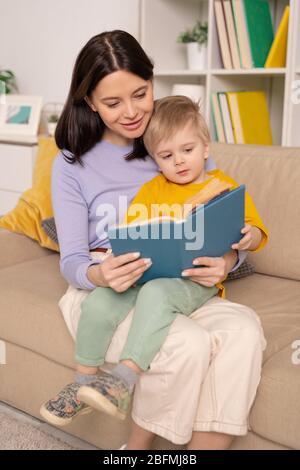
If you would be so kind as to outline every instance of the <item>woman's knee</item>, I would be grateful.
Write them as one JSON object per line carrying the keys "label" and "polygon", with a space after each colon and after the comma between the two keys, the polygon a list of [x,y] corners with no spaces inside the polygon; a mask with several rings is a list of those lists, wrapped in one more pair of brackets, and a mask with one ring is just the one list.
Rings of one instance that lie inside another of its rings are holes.
{"label": "woman's knee", "polygon": [[263,329],[259,318],[255,311],[248,307],[240,304],[239,309],[239,315],[234,318],[234,324],[238,331],[238,335],[241,343],[245,342],[244,343],[247,348],[251,347],[254,349],[258,347],[262,347],[264,349],[266,345]]}
{"label": "woman's knee", "polygon": [[[170,347],[175,348],[177,352],[180,351],[180,355],[184,356],[186,360],[193,361],[197,366],[204,357],[210,358],[211,352],[211,341],[209,332],[198,325],[192,320],[182,315],[178,315],[171,328],[170,333]],[[174,340],[171,340],[172,336]]]}

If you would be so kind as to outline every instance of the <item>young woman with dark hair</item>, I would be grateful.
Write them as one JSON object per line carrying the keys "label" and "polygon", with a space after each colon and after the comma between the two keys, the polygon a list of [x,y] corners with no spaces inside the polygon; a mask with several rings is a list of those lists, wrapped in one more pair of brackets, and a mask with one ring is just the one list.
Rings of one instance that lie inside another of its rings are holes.
{"label": "young woman with dark hair", "polygon": [[[66,149],[72,154],[66,157],[70,163],[81,162],[81,157],[103,138],[106,126],[97,110],[97,106],[93,105],[91,101],[99,82],[108,75],[119,70],[123,70],[139,77],[146,82],[153,80],[153,64],[134,37],[121,30],[106,32],[93,37],[88,42],[83,48],[77,58],[74,69],[69,94],[56,130],[55,137],[59,149]],[[144,147],[141,133],[133,142],[134,153],[130,152],[127,159],[145,157],[147,153]],[[136,97],[141,99],[145,95],[141,93]],[[128,56],[128,51],[132,52]]]}
{"label": "young woman with dark hair", "polygon": [[[56,140],[61,152],[54,162],[52,180],[52,198],[60,248],[61,272],[70,285],[59,304],[68,328],[74,340],[81,312],[80,305],[89,292],[98,286],[108,287],[122,293],[133,286],[149,265],[149,260],[141,259],[139,253],[116,256],[111,255],[107,231],[108,225],[122,220],[130,203],[142,185],[158,174],[158,169],[154,161],[146,155],[141,140],[153,110],[153,65],[137,41],[128,33],[117,30],[96,35],[83,48],[76,61],[69,95],[56,132]],[[187,449],[227,449],[235,435],[247,434],[247,417],[258,386],[264,342],[259,322],[255,313],[247,307],[214,297],[192,315],[193,320],[184,316],[177,316],[163,345],[147,372],[142,374],[136,386],[132,411],[133,425],[127,449],[149,449],[155,433],[177,444],[187,444]],[[68,385],[55,397],[42,406],[41,413],[45,419],[57,425],[69,424],[81,413],[91,412],[91,408],[78,400],[77,392],[86,379],[87,369],[81,365],[77,370],[74,383]],[[228,272],[238,264],[238,254],[233,250],[219,258],[199,258],[194,260],[195,268],[187,270],[187,275],[203,286],[211,286],[226,278]],[[126,339],[132,317],[131,311],[118,327],[106,354],[107,362],[117,363]],[[206,170],[215,168],[212,158],[207,158]]]}

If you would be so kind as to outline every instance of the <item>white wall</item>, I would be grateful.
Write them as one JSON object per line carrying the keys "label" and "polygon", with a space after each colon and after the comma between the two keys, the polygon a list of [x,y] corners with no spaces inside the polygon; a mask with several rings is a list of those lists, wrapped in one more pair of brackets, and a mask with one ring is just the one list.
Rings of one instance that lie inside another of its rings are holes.
{"label": "white wall", "polygon": [[79,51],[89,38],[105,30],[118,29],[124,29],[138,38],[139,34],[139,0],[4,0],[0,0],[0,68],[11,69],[16,73],[20,94],[35,94],[43,96],[44,102],[64,102],[68,91],[74,62]]}

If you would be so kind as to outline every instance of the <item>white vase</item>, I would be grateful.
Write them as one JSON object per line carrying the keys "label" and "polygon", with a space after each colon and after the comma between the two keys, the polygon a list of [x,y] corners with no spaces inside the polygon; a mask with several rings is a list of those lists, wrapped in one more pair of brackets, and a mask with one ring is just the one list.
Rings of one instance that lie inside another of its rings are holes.
{"label": "white vase", "polygon": [[48,122],[47,125],[48,132],[49,136],[54,136],[57,124],[56,122],[54,123]]}
{"label": "white vase", "polygon": [[201,112],[204,113],[205,109],[205,86],[201,85],[191,84],[175,83],[172,88],[172,90],[171,94],[173,95],[177,95],[186,96],[190,98],[192,100],[199,103]]}
{"label": "white vase", "polygon": [[206,69],[207,65],[207,44],[200,44],[196,42],[190,42],[192,43],[187,43],[187,57],[188,69],[193,70],[202,70]]}

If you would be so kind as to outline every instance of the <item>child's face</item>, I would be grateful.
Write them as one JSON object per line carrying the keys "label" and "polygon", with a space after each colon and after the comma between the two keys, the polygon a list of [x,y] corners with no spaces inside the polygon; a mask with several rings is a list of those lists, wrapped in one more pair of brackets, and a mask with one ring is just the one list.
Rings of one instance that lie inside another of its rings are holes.
{"label": "child's face", "polygon": [[195,125],[190,122],[184,128],[180,129],[170,138],[161,140],[153,152],[153,157],[164,175],[168,180],[178,184],[199,183],[203,182],[206,178],[205,165],[205,161],[208,157],[209,153],[209,148],[208,144],[204,144],[200,137]]}

